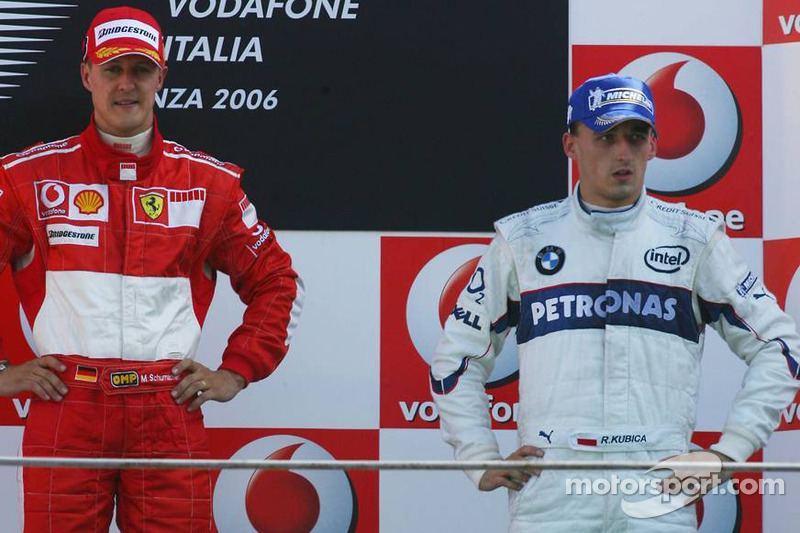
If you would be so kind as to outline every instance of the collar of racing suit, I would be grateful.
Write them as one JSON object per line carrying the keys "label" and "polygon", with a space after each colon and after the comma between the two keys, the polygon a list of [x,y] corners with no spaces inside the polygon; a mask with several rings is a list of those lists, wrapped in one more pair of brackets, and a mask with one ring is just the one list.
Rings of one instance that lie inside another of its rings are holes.
{"label": "collar of racing suit", "polygon": [[627,230],[633,227],[638,219],[643,213],[648,198],[644,190],[635,203],[626,209],[613,211],[593,211],[587,208],[580,197],[580,183],[578,183],[571,197],[572,207],[572,213],[587,230],[607,235],[612,235],[618,232]]}
{"label": "collar of racing suit", "polygon": [[134,164],[135,181],[139,181],[147,178],[153,170],[157,167],[163,156],[163,139],[154,116],[152,145],[148,154],[142,157],[138,157],[130,152],[115,149],[104,142],[99,135],[93,115],[89,126],[81,133],[81,143],[93,158],[97,167],[103,174],[105,178],[112,180],[119,180],[122,172],[122,164]]}
{"label": "collar of racing suit", "polygon": [[111,146],[115,149],[121,150],[142,157],[147,155],[150,151],[152,142],[153,130],[152,126],[144,131],[131,137],[119,137],[106,133],[101,128],[96,128],[100,137],[106,144]]}

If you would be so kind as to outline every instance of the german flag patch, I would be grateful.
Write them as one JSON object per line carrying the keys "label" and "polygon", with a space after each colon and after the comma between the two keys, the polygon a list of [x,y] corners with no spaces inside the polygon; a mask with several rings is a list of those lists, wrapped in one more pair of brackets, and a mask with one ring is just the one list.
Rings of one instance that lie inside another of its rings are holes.
{"label": "german flag patch", "polygon": [[75,379],[77,381],[82,381],[86,382],[95,383],[98,381],[98,372],[97,368],[80,365],[78,365],[76,370]]}

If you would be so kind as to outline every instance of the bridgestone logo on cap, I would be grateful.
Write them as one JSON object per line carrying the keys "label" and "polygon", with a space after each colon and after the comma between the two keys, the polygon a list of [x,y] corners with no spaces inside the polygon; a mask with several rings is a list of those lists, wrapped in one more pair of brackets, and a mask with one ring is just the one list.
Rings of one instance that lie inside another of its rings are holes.
{"label": "bridgestone logo on cap", "polygon": [[154,27],[137,20],[131,19],[121,19],[98,25],[95,29],[95,42],[97,46],[111,39],[120,38],[132,38],[137,39],[146,43],[153,48],[159,50],[159,33]]}

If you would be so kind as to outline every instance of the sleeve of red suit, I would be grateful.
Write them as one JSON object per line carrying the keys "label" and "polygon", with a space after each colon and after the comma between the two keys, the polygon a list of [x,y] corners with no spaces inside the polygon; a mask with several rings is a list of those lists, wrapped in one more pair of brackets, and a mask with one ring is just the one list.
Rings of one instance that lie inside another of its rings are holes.
{"label": "sleeve of red suit", "polygon": [[226,369],[241,375],[247,383],[265,378],[273,372],[286,354],[302,307],[304,292],[302,281],[292,267],[291,257],[279,245],[271,228],[261,221],[238,184],[233,190],[215,245],[209,257],[211,267],[230,276],[231,285],[247,308],[242,323],[230,336],[220,369]]}
{"label": "sleeve of red suit", "polygon": [[0,166],[0,272],[3,272],[7,264],[12,263],[15,259],[24,255],[29,252],[33,245],[32,233],[13,189],[4,169]]}
{"label": "sleeve of red suit", "polygon": [[[33,238],[27,221],[24,216],[24,212],[19,203],[15,193],[4,169],[0,166],[0,274],[4,271],[6,266],[29,252],[33,245]],[[2,337],[0,337],[0,359],[4,358],[2,343]]]}

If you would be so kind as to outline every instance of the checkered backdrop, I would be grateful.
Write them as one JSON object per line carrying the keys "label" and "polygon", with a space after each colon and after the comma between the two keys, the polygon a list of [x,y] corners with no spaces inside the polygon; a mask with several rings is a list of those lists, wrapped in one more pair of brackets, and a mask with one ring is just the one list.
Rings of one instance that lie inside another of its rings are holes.
{"label": "checkered backdrop", "polygon": [[[586,77],[621,70],[652,81],[658,113],[661,155],[648,168],[647,183],[655,195],[722,216],[739,251],[795,318],[800,319],[800,225],[792,216],[796,202],[800,112],[794,82],[800,81],[800,4],[787,0],[742,0],[731,4],[707,0],[613,4],[576,0],[569,1],[569,43],[558,41],[558,14],[533,2],[473,2],[455,12],[435,3],[407,2],[392,16],[368,0],[360,0],[356,19],[342,18],[346,1],[337,2],[337,20],[308,18],[295,22],[285,13],[299,13],[305,2],[169,0],[161,24],[186,24],[180,35],[203,35],[209,19],[192,16],[215,4],[217,13],[283,4],[272,18],[248,19],[272,45],[264,52],[278,65],[296,64],[297,72],[278,78],[270,67],[247,74],[264,77],[263,88],[279,87],[280,106],[291,107],[295,97],[312,107],[296,120],[225,111],[213,131],[201,130],[192,144],[235,161],[230,142],[262,121],[268,124],[267,162],[254,180],[271,189],[267,168],[279,169],[276,195],[261,198],[279,216],[278,235],[305,279],[309,299],[288,358],[267,381],[249,387],[231,404],[205,404],[216,457],[277,458],[296,448],[295,458],[450,459],[451,451],[441,440],[427,384],[427,363],[455,296],[490,239],[491,218],[565,193],[577,177],[559,152],[560,122],[550,126],[548,111],[555,109],[561,121],[568,91]],[[328,510],[320,524],[281,524],[296,532],[366,532],[503,531],[508,523],[505,493],[478,493],[461,472],[340,473],[307,479]],[[703,500],[701,532],[790,532],[800,518],[798,476],[784,476],[787,496],[755,497],[712,496]],[[251,473],[224,472],[216,479],[214,504],[220,533],[267,530],[285,501],[271,480]],[[711,331],[705,353],[695,445],[714,443],[746,368]],[[490,378],[491,416],[503,451],[515,450],[516,361],[512,345]],[[228,336],[241,317],[242,305],[221,278],[199,350],[201,362],[215,366]],[[347,67],[350,96],[329,107],[320,102],[345,86],[314,84],[321,72],[302,66],[316,56],[292,53],[304,37],[317,32],[310,49],[339,58],[325,78],[368,45],[383,52]],[[781,427],[757,459],[797,461],[799,414],[796,402],[785,411]],[[0,399],[0,456],[17,454],[27,399]],[[0,308],[6,351],[21,359],[32,356],[16,300],[4,296]],[[17,513],[15,472],[3,469],[0,473],[0,508],[7,517]],[[329,192],[340,186],[368,183],[366,202],[332,207]],[[445,85],[429,88],[426,75],[445,67],[444,53],[466,47],[458,71],[445,69]],[[337,53],[333,43],[344,34],[379,19],[384,25],[369,31],[370,38]],[[523,30],[562,47],[561,67],[547,63],[549,53],[514,33]],[[389,111],[410,112],[405,97],[412,93],[425,111],[407,125]],[[337,174],[296,172],[305,157],[321,169],[337,168]],[[452,22],[457,19],[473,42],[454,44]],[[421,181],[406,182],[410,197],[397,197],[390,186],[413,175]],[[347,222],[348,213],[325,225],[331,212],[360,210],[358,224]],[[557,103],[541,103],[535,89],[553,87]],[[315,211],[324,214],[313,227],[292,220]],[[484,22],[516,30],[489,38]],[[161,109],[163,123],[183,117],[178,110]],[[203,77],[198,69],[178,87],[193,87]],[[377,91],[381,101],[364,109],[362,98]],[[202,64],[205,70],[233,71],[231,64]],[[0,279],[0,294],[12,291],[7,272]],[[174,71],[198,67],[175,59]],[[431,155],[446,152],[453,169]],[[490,53],[506,41],[504,59]],[[348,167],[358,168],[359,179],[349,179]],[[483,74],[471,76],[469,66],[481,66]],[[529,94],[521,100],[511,97],[521,88]],[[335,121],[319,133],[314,125]],[[390,66],[404,56],[403,70]],[[508,118],[501,127],[489,118]],[[376,144],[358,145],[373,136]]]}

